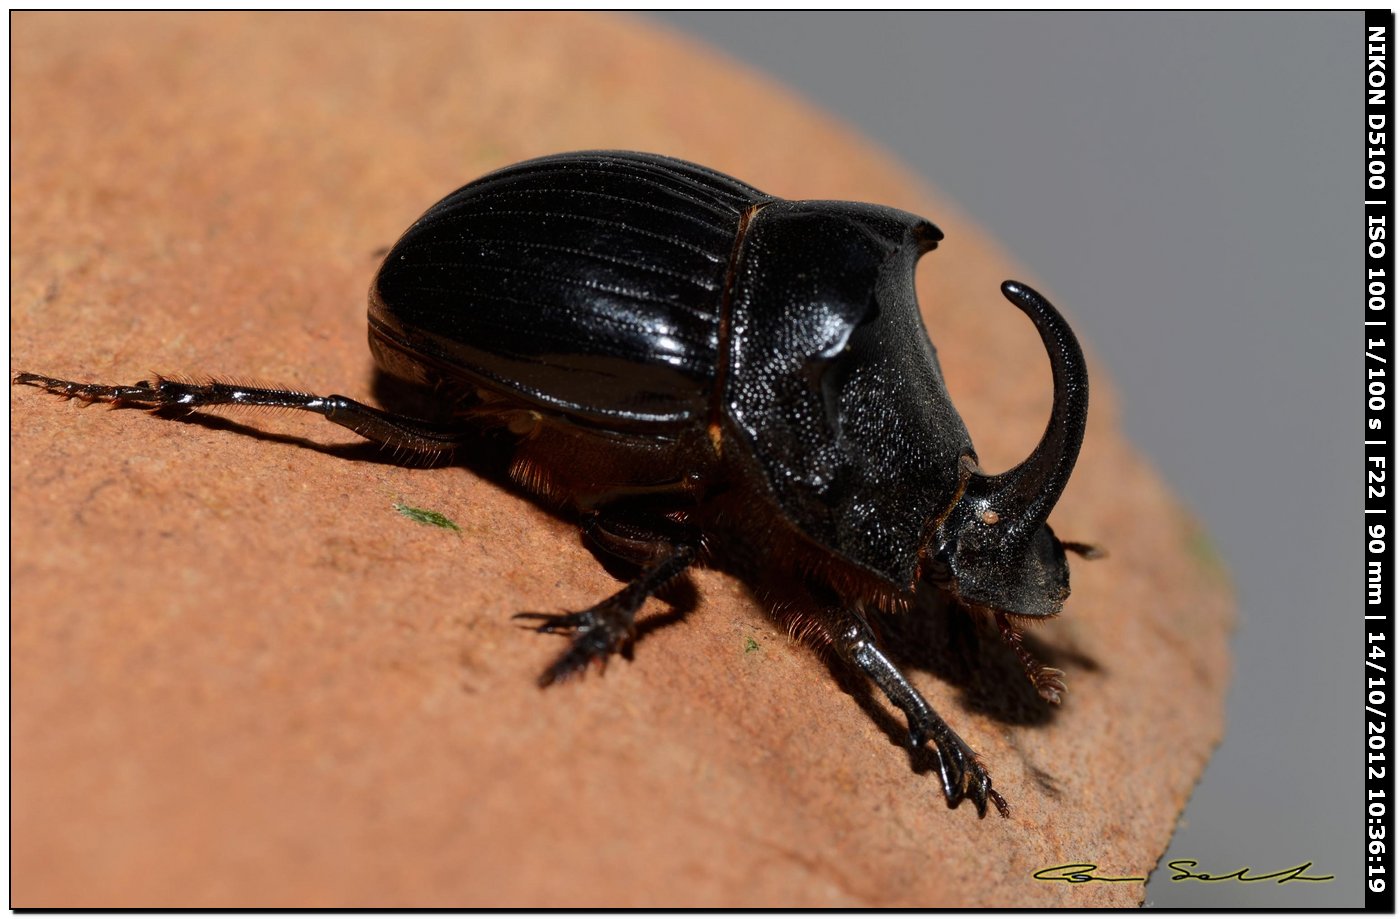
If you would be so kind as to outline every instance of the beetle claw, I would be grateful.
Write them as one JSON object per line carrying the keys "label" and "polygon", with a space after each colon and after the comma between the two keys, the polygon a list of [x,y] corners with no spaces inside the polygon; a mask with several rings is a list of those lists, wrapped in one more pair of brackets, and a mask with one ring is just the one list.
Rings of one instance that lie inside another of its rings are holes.
{"label": "beetle claw", "polygon": [[926,746],[931,749],[943,793],[948,807],[956,807],[963,799],[971,799],[980,817],[985,817],[989,800],[1003,817],[1010,816],[1006,801],[992,788],[991,777],[977,755],[939,716],[877,646],[868,623],[853,611],[838,608],[828,611],[829,620],[827,626],[833,638],[833,646],[843,658],[869,676],[904,713],[907,719],[911,749],[916,751]]}
{"label": "beetle claw", "polygon": [[1006,801],[992,786],[991,778],[980,761],[974,755],[972,768],[968,772],[969,787],[966,795],[971,797],[977,810],[979,818],[985,818],[987,811],[987,805],[989,801],[993,804],[1002,818],[1009,818],[1010,808]]}
{"label": "beetle claw", "polygon": [[1057,705],[1061,703],[1063,694],[1067,692],[1064,671],[1042,665],[1032,677],[1032,681],[1035,686],[1040,697],[1049,703]]}
{"label": "beetle claw", "polygon": [[1009,817],[1010,809],[1005,800],[992,786],[992,779],[979,758],[962,740],[950,731],[939,730],[939,725],[916,723],[911,725],[911,739],[917,748],[927,740],[936,758],[939,777],[945,799],[949,807],[954,807],[965,798],[972,801],[980,817],[986,817],[988,801],[992,803],[1002,817]]}
{"label": "beetle claw", "polygon": [[511,617],[516,620],[537,620],[541,623],[535,626],[527,625],[523,627],[542,633],[552,633],[585,630],[594,626],[596,622],[591,610],[560,614],[552,614],[533,612],[520,612]]}
{"label": "beetle claw", "polygon": [[620,651],[634,639],[633,612],[613,602],[614,597],[580,612],[553,614],[528,612],[516,614],[513,619],[537,620],[539,624],[530,628],[541,633],[572,633],[574,637],[569,649],[542,673],[538,681],[541,687],[553,685],[583,672],[590,663],[596,662],[600,673],[605,672],[607,662],[611,655]]}

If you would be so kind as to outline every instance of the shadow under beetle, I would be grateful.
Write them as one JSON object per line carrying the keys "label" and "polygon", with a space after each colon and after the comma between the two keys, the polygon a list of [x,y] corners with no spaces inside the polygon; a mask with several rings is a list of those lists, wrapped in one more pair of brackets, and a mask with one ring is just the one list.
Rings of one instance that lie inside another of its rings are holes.
{"label": "shadow under beetle", "polygon": [[931,742],[948,804],[970,798],[983,816],[989,799],[1005,817],[1010,811],[976,754],[950,729],[877,645],[865,611],[909,609],[921,581],[944,591],[965,608],[991,614],[1043,699],[1059,702],[1064,674],[1040,664],[1026,650],[1012,620],[1056,616],[1069,593],[1066,550],[1091,556],[1091,546],[1058,540],[1045,521],[1067,483],[1083,439],[1088,399],[1086,367],[1075,337],[1057,310],[1026,285],[1006,281],[1001,292],[1033,321],[1050,356],[1055,403],[1047,429],[1029,459],[999,475],[985,474],[948,393],[915,300],[914,267],[942,238],[933,223],[896,209],[852,202],[781,200],[708,168],[661,156],[623,152],[582,152],[533,159],[481,177],[438,202],[405,232],[384,260],[369,294],[369,344],[380,370],[452,401],[451,423],[424,421],[376,409],[342,396],[162,378],[125,387],[78,383],[20,372],[14,380],[69,397],[147,407],[272,406],[314,411],[372,441],[425,455],[445,452],[496,426],[515,438],[511,475],[537,497],[576,512],[592,548],[636,567],[637,575],[618,592],[584,611],[559,615],[521,613],[543,632],[570,632],[572,645],[540,678],[546,686],[626,647],[642,603],[695,562],[717,563],[801,612],[845,663],[868,676],[907,717],[913,747]]}

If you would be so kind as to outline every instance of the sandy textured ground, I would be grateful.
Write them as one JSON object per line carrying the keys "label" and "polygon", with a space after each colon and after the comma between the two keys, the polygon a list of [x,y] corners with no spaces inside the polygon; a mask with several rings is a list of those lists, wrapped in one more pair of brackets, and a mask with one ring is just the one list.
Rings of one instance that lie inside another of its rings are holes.
{"label": "sandy textured ground", "polygon": [[[561,643],[514,627],[512,612],[582,607],[615,588],[568,524],[460,466],[405,470],[316,418],[241,414],[201,425],[63,402],[25,387],[11,390],[13,906],[935,905],[1126,905],[1142,900],[1141,884],[1066,886],[1031,879],[1037,868],[1091,860],[1122,876],[1150,871],[1221,729],[1232,601],[1204,539],[1118,432],[1112,387],[1100,372],[1082,462],[1052,521],[1061,535],[1107,545],[1109,560],[1074,564],[1074,593],[1065,616],[1035,633],[1046,653],[1069,672],[1071,693],[1061,711],[1045,714],[1005,662],[955,668],[936,634],[914,680],[986,760],[1015,812],[1010,821],[950,808],[895,742],[896,720],[844,690],[820,659],[773,624],[740,583],[714,570],[694,575],[695,610],[681,623],[646,633],[633,662],[544,693],[533,680]],[[363,296],[384,247],[440,195],[489,169],[544,152],[595,147],[652,149],[707,163],[783,196],[881,201],[931,216],[948,239],[920,268],[920,296],[954,394],[989,469],[1005,468],[1031,449],[1048,415],[1049,372],[1034,330],[996,294],[997,282],[1023,273],[969,222],[869,145],[781,90],[699,48],[624,19],[596,16],[17,15],[13,18],[12,367],[119,383],[161,372],[221,373],[368,398],[374,378],[364,339]],[[461,524],[460,533],[419,525],[394,512],[396,501],[436,510]]]}

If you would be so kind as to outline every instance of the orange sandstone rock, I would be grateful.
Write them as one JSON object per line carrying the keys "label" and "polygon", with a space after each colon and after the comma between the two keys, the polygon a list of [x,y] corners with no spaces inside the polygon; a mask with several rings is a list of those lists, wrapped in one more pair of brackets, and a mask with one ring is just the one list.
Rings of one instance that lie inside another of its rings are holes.
{"label": "orange sandstone rock", "polygon": [[[1031,879],[1044,866],[1111,857],[1115,874],[1147,874],[1221,731],[1232,601],[1221,574],[1200,558],[1198,531],[1118,432],[1113,392],[1100,372],[1081,465],[1051,521],[1062,535],[1108,546],[1107,561],[1077,564],[1067,615],[1034,633],[1072,687],[1062,710],[1044,712],[1013,667],[956,668],[938,640],[913,679],[985,760],[1015,811],[1009,821],[944,807],[935,779],[912,769],[892,710],[851,695],[811,650],[787,636],[738,582],[714,570],[695,573],[696,608],[680,623],[646,633],[632,662],[543,693],[533,679],[563,645],[512,625],[514,611],[581,607],[615,589],[568,523],[458,466],[408,470],[314,417],[243,414],[195,424],[57,401],[31,389],[12,389],[12,904],[19,907],[402,906],[733,906],[1130,905],[1142,900],[1141,884],[1065,886]],[[626,19],[594,15],[117,15],[17,13],[13,18],[11,360],[16,369],[125,384],[155,371],[228,374],[367,398],[374,376],[364,340],[364,294],[384,247],[437,197],[487,170],[538,154],[594,147],[647,149],[703,162],[781,196],[879,201],[934,218],[948,239],[920,268],[920,298],[954,395],[988,469],[1004,468],[1030,451],[1049,413],[1049,370],[1032,327],[996,293],[1002,278],[1024,276],[989,239],[881,153],[786,92],[698,47]],[[395,512],[395,502],[435,510],[460,524],[460,532],[422,526]]]}

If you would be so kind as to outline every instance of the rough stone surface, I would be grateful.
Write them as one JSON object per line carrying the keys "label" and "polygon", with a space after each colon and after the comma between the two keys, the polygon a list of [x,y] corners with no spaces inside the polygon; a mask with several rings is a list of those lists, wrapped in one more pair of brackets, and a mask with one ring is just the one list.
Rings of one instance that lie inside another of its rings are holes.
{"label": "rough stone surface", "polygon": [[[834,680],[820,657],[771,622],[741,584],[714,570],[695,574],[696,609],[680,623],[646,633],[632,662],[543,693],[533,680],[562,644],[514,627],[514,611],[581,607],[615,589],[568,523],[459,466],[408,470],[314,417],[241,414],[195,424],[59,401],[28,388],[12,388],[12,906],[729,906],[1132,905],[1143,899],[1141,884],[1070,886],[1031,879],[1044,866],[1091,860],[1122,876],[1148,873],[1221,731],[1232,602],[1207,542],[1117,430],[1114,395],[1100,372],[1084,457],[1052,521],[1062,535],[1108,546],[1107,561],[1072,564],[1075,592],[1065,616],[1034,633],[1046,655],[1068,671],[1072,691],[1062,709],[1046,714],[997,652],[979,670],[940,650],[905,649],[918,686],[985,759],[1015,812],[1009,821],[944,806],[932,776],[914,770],[890,710]],[[630,20],[594,15],[16,15],[12,18],[12,367],[114,383],[162,372],[216,373],[368,397],[374,377],[364,341],[363,296],[384,247],[438,196],[489,169],[546,152],[595,147],[648,149],[707,163],[782,196],[880,201],[931,216],[948,239],[920,268],[920,297],[954,394],[988,468],[1005,468],[1031,449],[1048,415],[1049,371],[1032,327],[998,297],[997,283],[1023,274],[967,220],[842,126],[714,54]],[[395,501],[436,510],[461,524],[460,533],[419,525],[394,512]]]}

